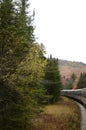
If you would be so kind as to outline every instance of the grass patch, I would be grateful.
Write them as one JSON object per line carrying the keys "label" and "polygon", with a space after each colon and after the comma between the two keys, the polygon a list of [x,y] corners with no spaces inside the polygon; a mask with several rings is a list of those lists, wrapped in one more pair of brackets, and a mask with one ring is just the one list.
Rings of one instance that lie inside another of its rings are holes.
{"label": "grass patch", "polygon": [[55,104],[51,105],[49,105],[45,106],[45,108],[44,112],[38,115],[34,120],[34,124],[33,128],[30,129],[33,130],[80,130],[80,110],[76,103],[69,99],[65,97],[61,97],[60,101]]}

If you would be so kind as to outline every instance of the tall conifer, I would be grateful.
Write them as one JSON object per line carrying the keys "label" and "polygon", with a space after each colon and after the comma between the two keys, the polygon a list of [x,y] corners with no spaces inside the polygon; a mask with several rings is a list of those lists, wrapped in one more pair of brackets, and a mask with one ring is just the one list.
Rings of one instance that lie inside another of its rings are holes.
{"label": "tall conifer", "polygon": [[11,0],[4,0],[0,1],[0,53],[0,61],[1,59],[0,66],[0,117],[0,129],[3,130],[26,130],[30,124],[32,117],[35,113],[39,112],[40,99],[44,92],[41,86],[44,73],[44,68],[46,64],[46,61],[43,56],[44,55],[43,50],[38,44],[34,44],[33,42],[35,39],[33,33],[34,28],[32,22],[34,18],[29,13],[27,16],[27,0],[23,0],[17,1],[20,3],[13,4],[15,3]]}
{"label": "tall conifer", "polygon": [[[32,36],[30,35],[33,35],[31,31],[29,28],[29,24],[27,24],[26,11],[22,16],[23,5],[24,7],[23,2],[24,0],[22,2],[18,8],[16,9],[15,5],[14,7],[14,2],[11,0],[4,0],[0,1],[0,85],[1,83],[0,88],[0,129],[3,130],[15,130],[19,129],[23,130],[26,129],[26,123],[27,125],[26,117],[25,112],[26,114],[25,108],[26,110],[27,104],[26,106],[27,97],[25,94],[25,92],[21,86],[21,90],[19,89],[17,84],[13,82],[12,82],[11,78],[13,74],[15,74],[16,71],[19,65],[29,51],[30,47],[29,45],[33,44],[32,43]],[[24,17],[25,15],[25,19],[22,24],[21,18],[19,17]],[[32,97],[30,93],[28,97]],[[27,7],[23,8],[25,9]],[[29,115],[28,119],[30,117]],[[31,27],[31,22],[30,25]],[[24,23],[24,27],[23,25]],[[31,33],[29,33],[30,31]],[[26,98],[26,101],[25,100]]]}
{"label": "tall conifer", "polygon": [[47,92],[47,94],[51,96],[50,103],[53,103],[57,101],[60,95],[60,91],[62,86],[61,83],[60,72],[59,71],[58,64],[58,60],[54,58],[53,59],[51,55],[50,58],[49,57],[48,62],[45,73],[45,85]]}

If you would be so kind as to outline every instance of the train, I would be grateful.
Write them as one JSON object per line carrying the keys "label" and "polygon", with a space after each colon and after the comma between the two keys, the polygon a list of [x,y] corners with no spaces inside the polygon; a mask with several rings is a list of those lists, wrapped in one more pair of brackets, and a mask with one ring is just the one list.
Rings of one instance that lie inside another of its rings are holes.
{"label": "train", "polygon": [[64,96],[71,98],[79,102],[80,103],[86,108],[86,88],[82,88],[84,89],[70,89],[72,90],[68,89],[67,90],[65,89],[66,90],[61,90],[61,95]]}

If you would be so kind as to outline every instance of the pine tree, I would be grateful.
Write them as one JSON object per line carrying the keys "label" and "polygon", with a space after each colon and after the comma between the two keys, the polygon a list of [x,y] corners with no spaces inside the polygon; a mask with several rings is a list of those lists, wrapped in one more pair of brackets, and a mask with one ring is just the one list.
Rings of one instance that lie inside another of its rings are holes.
{"label": "pine tree", "polygon": [[47,90],[47,94],[51,96],[50,103],[53,103],[57,101],[60,95],[60,91],[62,86],[61,83],[60,72],[59,71],[58,64],[58,60],[54,58],[50,57],[50,59],[48,59],[48,64],[46,68],[45,75],[45,86]]}
{"label": "pine tree", "polygon": [[32,13],[31,15],[29,11],[29,14],[28,11],[27,11],[30,5],[28,2],[28,0],[20,0],[20,4],[21,2],[20,6],[21,7],[17,9],[17,14],[16,25],[18,29],[18,35],[22,36],[23,35],[22,43],[23,43],[23,39],[24,41],[24,46],[27,45],[25,46],[30,46],[32,42],[33,43],[35,40],[35,38],[33,33],[34,31],[33,20],[34,22],[34,16]]}
{"label": "pine tree", "polygon": [[[5,130],[9,129],[10,130],[15,128],[18,124],[20,125],[21,124],[20,122],[19,124],[21,118],[18,118],[22,115],[22,111],[23,111],[20,107],[22,103],[22,95],[18,92],[14,86],[11,86],[10,82],[10,77],[15,71],[17,67],[19,59],[15,52],[16,52],[16,47],[18,42],[16,42],[16,32],[17,28],[15,26],[15,10],[14,5],[12,1],[13,0],[7,0],[9,1],[4,0],[0,2],[0,48],[1,46],[0,55],[0,71],[1,69],[0,80],[1,85],[0,88],[0,129]],[[18,127],[19,129],[19,126]]]}
{"label": "pine tree", "polygon": [[85,88],[86,84],[86,73],[81,73],[80,76],[79,80],[78,81],[77,86],[80,90],[80,88]]}
{"label": "pine tree", "polygon": [[67,78],[65,82],[65,87],[68,89],[73,89],[74,84],[76,79],[76,76],[73,72],[70,77],[71,78]]}
{"label": "pine tree", "polygon": [[0,59],[1,61],[0,66],[2,75],[3,76],[1,77],[6,76],[4,77],[5,79],[10,69],[10,73],[13,71],[11,67],[12,61],[13,61],[12,59],[14,58],[13,53],[13,40],[14,40],[13,38],[15,33],[14,22],[14,18],[13,16],[14,12],[13,5],[11,0],[8,0],[8,2],[5,0],[3,0],[0,4],[0,44],[1,48],[0,53]]}
{"label": "pine tree", "polygon": [[40,111],[40,107],[45,95],[45,91],[42,84],[43,83],[44,69],[46,64],[46,60],[44,57],[44,50],[42,47],[35,43],[33,43],[35,39],[33,34],[34,28],[32,22],[34,18],[33,15],[27,15],[27,0],[21,0],[15,4],[12,0],[3,0],[1,1],[0,2],[0,51],[0,61],[1,59],[0,66],[0,117],[0,129],[3,130],[26,130],[30,125],[33,116]]}
{"label": "pine tree", "polygon": [[[17,130],[21,129],[26,129],[26,118],[23,119],[24,115],[26,111],[25,110],[27,106],[26,107],[27,96],[25,95],[26,91],[21,86],[21,92],[20,90],[17,86],[19,85],[15,83],[12,80],[12,75],[15,75],[15,73],[18,68],[18,67],[22,60],[24,60],[27,53],[28,51],[29,53],[30,45],[31,45],[33,40],[32,37],[33,33],[29,27],[29,23],[27,27],[27,24],[26,19],[23,23],[24,23],[24,27],[20,18],[20,15],[22,18],[25,14],[24,13],[22,17],[21,9],[22,11],[21,7],[24,5],[22,4],[17,8],[17,12],[12,0],[3,0],[1,1],[0,2],[0,62],[0,85],[1,83],[0,88],[0,129],[5,130],[10,129],[8,130],[13,130],[13,129]],[[29,94],[29,100],[32,96],[33,98],[33,94],[28,92]],[[31,99],[31,104],[35,104],[35,100],[33,103]],[[33,111],[30,112],[30,113],[31,114]],[[28,119],[30,116],[29,114]],[[31,27],[31,22],[30,25]],[[22,29],[22,33],[21,31]],[[19,25],[21,26],[18,26]]]}
{"label": "pine tree", "polygon": [[24,100],[25,98],[23,106],[24,111],[23,118],[24,119],[23,122],[25,122],[24,128],[26,129],[28,126],[28,124],[34,115],[36,113],[40,112],[40,106],[45,95],[45,91],[43,85],[42,86],[42,81],[44,74],[44,69],[46,64],[46,60],[44,58],[40,57],[40,52],[43,56],[43,53],[41,47],[37,44],[35,42],[31,48],[27,54],[27,55],[24,60],[20,63],[16,71],[16,73],[11,76],[11,80],[14,85],[17,86],[19,92],[22,93]]}

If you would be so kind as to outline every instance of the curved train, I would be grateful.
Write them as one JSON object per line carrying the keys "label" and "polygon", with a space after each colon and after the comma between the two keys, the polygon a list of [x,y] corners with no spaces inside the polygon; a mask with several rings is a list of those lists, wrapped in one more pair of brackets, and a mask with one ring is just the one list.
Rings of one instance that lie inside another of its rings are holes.
{"label": "curved train", "polygon": [[84,89],[80,89],[68,90],[61,90],[61,94],[62,96],[66,96],[75,100],[76,100],[85,106],[86,109],[86,88],[82,88]]}

